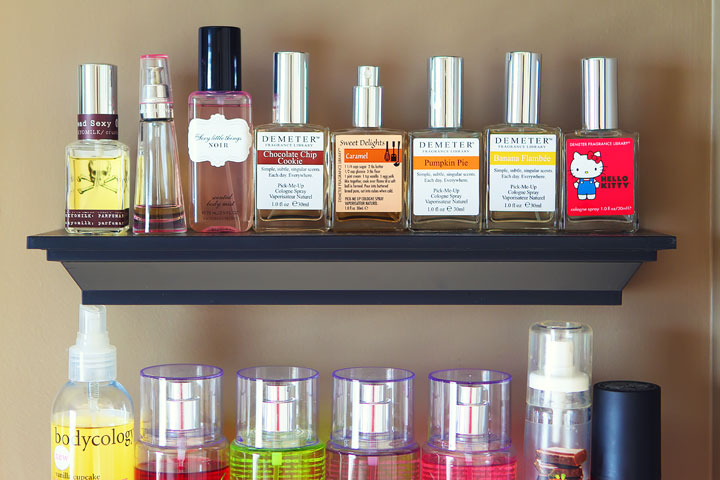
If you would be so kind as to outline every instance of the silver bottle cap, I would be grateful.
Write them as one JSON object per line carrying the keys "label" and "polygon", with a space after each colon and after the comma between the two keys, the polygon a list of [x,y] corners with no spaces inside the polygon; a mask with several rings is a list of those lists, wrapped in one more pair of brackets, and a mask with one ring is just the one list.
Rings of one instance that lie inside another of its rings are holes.
{"label": "silver bottle cap", "polygon": [[291,432],[295,427],[295,408],[296,399],[294,393],[294,385],[264,385],[265,391],[262,406],[262,419],[263,431],[267,433],[274,433]]}
{"label": "silver bottle cap", "polygon": [[199,401],[199,397],[193,393],[194,385],[190,382],[171,382],[168,384],[167,397],[164,404],[166,415],[166,426],[167,430],[178,431],[185,431],[194,430],[200,427]]}
{"label": "silver bottle cap", "polygon": [[618,129],[617,94],[617,59],[613,58],[596,57],[582,59],[582,94],[583,98],[582,107],[582,123],[583,129],[593,130],[610,129]]}
{"label": "silver bottle cap", "polygon": [[539,104],[541,61],[541,55],[533,52],[508,52],[506,56],[506,63],[505,67],[506,77],[505,112],[505,122],[512,124],[537,124],[539,115]]}
{"label": "silver bottle cap", "polygon": [[436,56],[430,58],[428,62],[429,106],[429,127],[434,128],[460,128],[462,123],[462,93],[463,71],[463,58],[450,56]]}
{"label": "silver bottle cap", "polygon": [[353,126],[358,127],[380,127],[382,124],[382,88],[379,84],[379,67],[375,66],[358,66],[358,84],[353,89]]}
{"label": "silver bottle cap", "polygon": [[273,123],[287,123],[302,124],[307,123],[308,64],[309,60],[309,54],[304,52],[274,52],[273,119]]}
{"label": "silver bottle cap", "polygon": [[78,110],[78,114],[108,114],[113,115],[117,114],[117,66],[108,64],[80,64],[78,70],[79,101]]}
{"label": "silver bottle cap", "polygon": [[385,384],[363,384],[361,388],[358,408],[359,412],[358,418],[359,422],[358,431],[365,434],[380,434],[390,432],[390,401],[386,399]]}
{"label": "silver bottle cap", "polygon": [[489,413],[488,390],[483,386],[460,386],[458,390],[457,409],[456,413],[457,417],[457,433],[464,435],[483,435],[487,433],[489,418]]}

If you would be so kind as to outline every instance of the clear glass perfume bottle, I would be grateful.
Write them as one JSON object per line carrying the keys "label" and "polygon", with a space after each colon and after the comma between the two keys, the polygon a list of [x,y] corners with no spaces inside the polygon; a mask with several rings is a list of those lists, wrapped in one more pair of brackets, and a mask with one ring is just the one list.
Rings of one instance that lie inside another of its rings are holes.
{"label": "clear glass perfume bottle", "polygon": [[588,326],[570,322],[544,322],[532,326],[530,330],[527,401],[525,425],[525,451],[524,480],[536,480],[540,478],[589,478],[590,450],[592,331]]}
{"label": "clear glass perfume bottle", "polygon": [[274,52],[274,84],[273,123],[256,127],[255,133],[255,195],[256,209],[255,230],[259,232],[278,231],[310,231],[323,232],[328,230],[331,222],[330,198],[331,182],[331,166],[329,156],[329,130],[325,127],[307,124],[308,54],[303,52]]}
{"label": "clear glass perfume bottle", "polygon": [[558,161],[561,133],[561,129],[538,124],[539,110],[541,55],[533,52],[511,52],[506,55],[505,123],[488,127],[484,131],[486,186],[485,227],[491,231],[555,231],[559,225],[559,195],[562,176]]}
{"label": "clear glass perfume bottle", "polygon": [[429,104],[429,129],[412,132],[410,136],[410,156],[411,160],[409,180],[410,229],[416,231],[456,231],[460,230],[475,231],[481,228],[480,191],[480,169],[481,133],[462,129],[462,99],[463,61],[462,57],[439,56],[430,58],[428,64]]}
{"label": "clear glass perfume bottle", "polygon": [[633,232],[640,227],[636,208],[638,133],[626,132],[618,128],[617,87],[617,58],[596,57],[582,59],[583,99],[583,114],[582,129],[564,135],[563,164],[563,228],[568,231]]}
{"label": "clear glass perfume bottle", "polygon": [[173,117],[173,104],[168,59],[168,55],[142,55],[140,61],[140,122],[136,171],[136,182],[133,233],[138,234],[165,234],[186,232],[186,225],[182,190],[180,180],[178,158],[178,148]]}
{"label": "clear glass perfume bottle", "polygon": [[78,140],[67,145],[65,152],[66,164],[66,197],[65,228],[68,233],[102,234],[119,234],[129,229],[129,148],[118,140],[117,87],[117,69],[115,65],[99,64],[81,64],[78,70],[79,83]]}
{"label": "clear glass perfume bottle", "polygon": [[422,450],[422,480],[515,480],[517,473],[517,460],[513,452],[510,432],[511,376],[504,372],[475,369],[452,369],[430,373],[430,425],[429,438]]}
{"label": "clear glass perfume bottle", "polygon": [[379,84],[379,68],[375,66],[359,66],[358,71],[358,85],[353,88],[353,128],[337,131],[332,134],[332,146],[335,174],[335,195],[333,207],[333,230],[338,232],[361,231],[397,231],[407,229],[406,210],[407,179],[406,138],[404,131],[382,128],[382,88]]}
{"label": "clear glass perfume bottle", "polygon": [[240,45],[240,29],[235,27],[209,26],[199,28],[199,89],[189,95],[189,129],[188,134],[190,198],[189,225],[192,230],[200,232],[243,232],[251,229],[254,212],[253,190],[251,96],[241,90]]}
{"label": "clear glass perfume bottle", "polygon": [[230,477],[234,480],[323,480],[325,473],[325,445],[317,439],[317,371],[308,368],[294,367],[252,367],[238,371],[238,401],[237,436],[230,446]]}
{"label": "clear glass perfume bottle", "polygon": [[326,480],[419,480],[419,447],[413,437],[413,386],[414,374],[407,370],[392,368],[368,367],[339,369],[333,373],[333,422],[331,439],[327,447]]}
{"label": "clear glass perfume bottle", "polygon": [[214,366],[189,364],[149,366],[141,371],[141,405],[140,438],[136,448],[135,480],[225,480],[228,475],[227,441],[222,432],[222,369]]}

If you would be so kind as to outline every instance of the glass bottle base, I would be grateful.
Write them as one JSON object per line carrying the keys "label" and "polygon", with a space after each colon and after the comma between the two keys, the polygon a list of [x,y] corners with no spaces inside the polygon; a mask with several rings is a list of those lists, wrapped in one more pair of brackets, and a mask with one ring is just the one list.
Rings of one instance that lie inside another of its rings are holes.
{"label": "glass bottle base", "polygon": [[476,232],[481,230],[480,217],[474,217],[462,216],[454,217],[416,216],[411,221],[409,229],[416,232]]}
{"label": "glass bottle base", "polygon": [[140,205],[135,207],[134,211],[133,226],[133,234],[176,234],[185,233],[187,230],[184,213],[184,209],[182,205],[171,205],[149,206]]}
{"label": "glass bottle base", "polygon": [[631,216],[614,216],[592,217],[572,217],[566,216],[565,218],[563,230],[570,232],[603,233],[633,233],[638,231],[639,225],[637,215]]}
{"label": "glass bottle base", "polygon": [[386,213],[380,212],[375,215],[366,215],[368,214],[359,215],[352,213],[342,213],[336,214],[333,224],[333,232],[391,232],[404,231],[408,228],[405,220],[400,213]]}
{"label": "glass bottle base", "polygon": [[324,212],[320,211],[296,211],[264,210],[258,210],[254,228],[256,232],[297,232],[318,233],[327,232],[330,226]]}
{"label": "glass bottle base", "polygon": [[106,228],[87,228],[65,227],[65,231],[70,234],[87,235],[122,235],[126,233],[129,229],[129,225],[119,228],[114,228],[110,229]]}

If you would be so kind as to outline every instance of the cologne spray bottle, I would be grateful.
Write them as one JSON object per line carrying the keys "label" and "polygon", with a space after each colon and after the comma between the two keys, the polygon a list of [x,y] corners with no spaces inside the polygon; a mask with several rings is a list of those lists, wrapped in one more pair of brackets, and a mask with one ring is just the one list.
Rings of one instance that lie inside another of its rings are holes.
{"label": "cologne spray bottle", "polygon": [[308,61],[309,55],[303,52],[274,52],[273,123],[257,127],[255,131],[255,193],[256,211],[255,230],[260,232],[275,231],[307,231],[324,232],[330,228],[330,187],[331,183],[329,153],[329,130],[325,127],[307,124]]}
{"label": "cologne spray bottle", "polygon": [[325,445],[317,439],[317,371],[308,368],[292,367],[253,367],[238,371],[238,429],[237,436],[230,448],[231,479],[239,480],[323,480],[325,472]]}
{"label": "cologne spray bottle", "polygon": [[241,52],[240,29],[235,27],[208,26],[199,28],[198,74],[199,90],[189,95],[189,127],[188,132],[190,209],[188,219],[190,229],[200,232],[243,232],[251,229],[254,211],[251,149],[252,143],[251,96],[241,90]]}
{"label": "cologne spray bottle", "polygon": [[326,480],[419,480],[419,447],[413,437],[413,386],[414,374],[406,369],[365,367],[340,369],[333,373],[333,420],[331,438],[327,448]]}
{"label": "cologne spray bottle", "polygon": [[115,346],[110,345],[107,328],[105,307],[80,305],[79,328],[76,344],[69,348],[69,380],[58,393],[53,403],[51,419],[52,479],[132,479],[134,462],[134,429],[133,404],[126,390],[117,381],[117,358]]}
{"label": "cologne spray bottle", "polygon": [[228,475],[227,442],[222,431],[222,369],[216,366],[188,364],[172,364],[147,367],[141,371],[141,400],[140,438],[137,447],[135,480],[225,480]]}
{"label": "cologne spray bottle", "polygon": [[422,480],[516,480],[517,460],[513,453],[510,432],[510,394],[511,376],[505,372],[475,369],[453,369],[430,373],[430,425],[429,438],[422,451]]}
{"label": "cologne spray bottle", "polygon": [[463,58],[459,57],[440,56],[430,58],[428,64],[429,104],[429,129],[412,132],[410,138],[411,173],[409,179],[410,229],[416,231],[430,230],[438,231],[479,230],[481,224],[480,195],[480,179],[481,133],[462,129]]}
{"label": "cologne spray bottle", "polygon": [[541,58],[540,54],[529,52],[509,52],[506,56],[505,124],[487,127],[484,132],[485,146],[486,182],[485,227],[492,231],[555,231],[559,226],[558,200],[562,175],[557,163],[561,136],[561,129],[539,124],[540,84]]}
{"label": "cologne spray bottle", "polygon": [[97,64],[81,64],[78,70],[79,83],[78,140],[66,146],[66,197],[65,228],[68,233],[115,234],[127,231],[129,227],[129,151],[126,145],[118,141],[117,86],[117,69],[115,65]]}
{"label": "cologne spray bottle", "polygon": [[169,234],[186,232],[186,225],[178,161],[178,149],[173,116],[173,103],[168,59],[168,55],[143,55],[140,60],[140,122],[136,171],[136,185],[133,230],[134,234]]}
{"label": "cologne spray bottle", "polygon": [[359,231],[397,231],[406,229],[406,180],[407,176],[406,147],[406,137],[403,131],[382,128],[382,88],[379,84],[379,68],[375,66],[359,66],[358,71],[358,85],[353,88],[353,128],[334,132],[332,136],[332,149],[334,157],[335,187],[333,230],[338,232]]}
{"label": "cologne spray bottle", "polygon": [[639,227],[636,205],[638,134],[618,130],[617,79],[617,58],[583,58],[582,63],[583,98],[582,107],[582,129],[565,135],[563,160],[564,182],[563,194],[564,214],[564,230],[572,231],[635,232]]}
{"label": "cologne spray bottle", "polygon": [[524,480],[539,480],[561,478],[588,478],[590,449],[592,330],[586,325],[568,322],[546,322],[533,325],[530,330],[527,401],[525,425],[525,453]]}

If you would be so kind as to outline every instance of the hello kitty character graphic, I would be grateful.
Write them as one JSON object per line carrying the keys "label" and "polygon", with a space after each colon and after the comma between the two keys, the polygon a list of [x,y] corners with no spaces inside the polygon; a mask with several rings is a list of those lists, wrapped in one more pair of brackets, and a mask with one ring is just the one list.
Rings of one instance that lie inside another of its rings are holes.
{"label": "hello kitty character graphic", "polygon": [[570,168],[571,173],[576,179],[573,185],[577,190],[577,195],[579,200],[592,200],[596,198],[596,190],[601,184],[596,180],[602,173],[604,169],[600,151],[594,152],[589,151],[586,155],[582,155],[577,152],[574,153]]}

